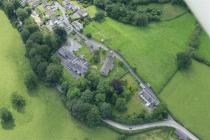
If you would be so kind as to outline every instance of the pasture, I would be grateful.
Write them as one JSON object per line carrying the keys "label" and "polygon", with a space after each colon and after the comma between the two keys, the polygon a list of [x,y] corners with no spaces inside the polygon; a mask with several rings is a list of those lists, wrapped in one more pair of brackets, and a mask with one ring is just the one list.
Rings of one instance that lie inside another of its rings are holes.
{"label": "pasture", "polygon": [[161,99],[167,104],[170,111],[185,127],[189,129],[196,134],[202,139],[209,139],[210,137],[209,129],[210,127],[210,122],[209,124],[210,117],[209,108],[210,104],[209,99],[210,101],[210,78],[209,80],[210,74],[210,68],[205,65],[199,63],[193,60],[193,64],[189,70],[181,72],[177,72],[177,73],[171,81],[165,88],[160,95]]}
{"label": "pasture", "polygon": [[204,32],[202,32],[200,40],[200,45],[197,51],[197,53],[206,59],[210,61],[210,39],[208,35]]}
{"label": "pasture", "polygon": [[137,73],[145,80],[150,83],[155,91],[159,92],[167,81],[173,74],[176,70],[176,56],[177,52],[183,51],[186,49],[188,40],[190,35],[194,29],[195,21],[194,17],[190,14],[186,14],[176,19],[166,22],[162,22],[151,24],[147,27],[142,28],[128,25],[115,21],[109,18],[105,18],[104,22],[92,22],[84,28],[84,33],[91,33],[94,38],[104,43],[108,46],[120,52],[131,65],[133,67],[137,69]]}

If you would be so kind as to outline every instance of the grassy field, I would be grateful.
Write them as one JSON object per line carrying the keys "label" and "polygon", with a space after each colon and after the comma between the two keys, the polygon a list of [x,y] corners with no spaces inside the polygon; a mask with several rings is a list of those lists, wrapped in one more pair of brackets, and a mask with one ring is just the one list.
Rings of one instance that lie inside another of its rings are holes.
{"label": "grassy field", "polygon": [[191,33],[194,28],[195,21],[193,16],[189,14],[185,15],[172,21],[167,22],[163,22],[152,24],[147,27],[143,28],[126,25],[115,21],[107,17],[104,22],[100,23],[94,22],[90,23],[84,30],[85,33],[91,33],[95,39],[99,41],[103,41],[106,45],[119,51],[126,59],[132,66],[137,68],[137,73],[144,79],[152,85],[156,92],[158,92],[169,78],[176,70],[176,63],[175,61],[176,53],[185,50],[189,37]]}
{"label": "grassy field", "polygon": [[170,111],[174,114],[176,118],[188,128],[199,136],[203,139],[209,139],[210,135],[209,131],[210,125],[209,121],[210,119],[210,114],[209,110],[210,102],[209,103],[210,97],[210,93],[209,95],[210,88],[209,83],[210,85],[210,68],[204,65],[194,61],[192,66],[190,70],[185,72],[178,72],[172,80],[166,87],[160,95],[161,95],[162,100],[166,102],[168,106]]}
{"label": "grassy field", "polygon": [[156,8],[162,11],[162,14],[160,18],[163,21],[173,19],[180,16],[181,15],[182,15],[187,12],[187,9],[181,6],[177,5],[172,5],[171,3],[161,4],[159,4],[153,3],[148,5],[142,6],[137,7],[140,9],[144,9],[149,7],[150,8]]}
{"label": "grassy field", "polygon": [[[31,71],[29,64],[27,60],[24,56],[25,50],[20,38],[19,33],[12,27],[4,13],[0,10],[0,27],[5,27],[0,29],[0,68],[1,66],[0,75],[0,107],[7,107],[11,111],[14,116],[15,120],[15,127],[11,130],[5,130],[0,127],[0,139],[11,140],[78,140],[116,140],[118,134],[111,130],[106,128],[101,128],[91,129],[84,126],[74,121],[70,116],[67,110],[63,106],[58,96],[58,92],[53,89],[47,88],[43,86],[39,86],[37,90],[33,92],[34,96],[29,96],[25,87],[24,82],[24,78],[26,74]],[[10,100],[12,92],[17,92],[21,95],[26,99],[26,107],[24,113],[19,113],[13,110]],[[129,139],[131,140],[135,140],[140,137],[144,137],[150,140],[150,138],[153,140],[159,140],[168,136],[172,132],[160,130],[154,130],[156,131],[148,132],[145,134],[139,134],[134,136]],[[162,135],[157,135],[157,131],[161,134]]]}
{"label": "grassy field", "polygon": [[208,60],[210,60],[210,39],[208,35],[204,32],[202,32],[201,37],[199,49],[197,51],[198,55],[199,54]]}

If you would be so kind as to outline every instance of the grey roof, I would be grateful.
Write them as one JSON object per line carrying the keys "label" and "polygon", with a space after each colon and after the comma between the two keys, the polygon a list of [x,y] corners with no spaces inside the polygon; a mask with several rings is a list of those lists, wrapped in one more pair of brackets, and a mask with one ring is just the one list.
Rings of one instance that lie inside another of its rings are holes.
{"label": "grey roof", "polygon": [[72,25],[75,29],[79,31],[79,30],[83,29],[83,24],[78,21],[74,21],[73,20]]}
{"label": "grey roof", "polygon": [[84,59],[80,57],[74,55],[73,52],[71,52],[67,49],[64,47],[63,47],[59,49],[58,52],[58,53],[62,60],[62,64],[69,70],[74,73],[80,75],[84,75],[88,70],[88,62]]}
{"label": "grey roof", "polygon": [[150,107],[154,107],[158,105],[159,105],[160,102],[149,87],[145,86],[147,87],[143,88],[143,90],[139,93],[141,94],[139,94],[141,98],[145,101],[146,105],[146,106]]}
{"label": "grey roof", "polygon": [[114,65],[114,56],[112,51],[109,51],[108,55],[100,71],[102,75],[107,76],[112,69],[113,69]]}

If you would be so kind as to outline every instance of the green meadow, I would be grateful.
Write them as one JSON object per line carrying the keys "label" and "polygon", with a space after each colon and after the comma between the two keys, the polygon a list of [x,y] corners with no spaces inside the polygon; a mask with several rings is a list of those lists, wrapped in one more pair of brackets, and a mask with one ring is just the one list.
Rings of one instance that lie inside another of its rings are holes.
{"label": "green meadow", "polygon": [[170,111],[185,127],[189,129],[196,134],[202,139],[209,139],[210,137],[209,129],[210,127],[210,122],[209,124],[210,117],[209,108],[210,104],[209,99],[210,101],[210,85],[209,87],[210,81],[210,69],[207,65],[201,64],[193,60],[193,64],[189,70],[181,72],[177,72],[177,73],[170,82],[165,88],[160,95],[161,99],[167,104]]}
{"label": "green meadow", "polygon": [[210,61],[210,39],[208,35],[204,32],[202,32],[200,40],[200,45],[197,51],[197,53],[206,59]]}

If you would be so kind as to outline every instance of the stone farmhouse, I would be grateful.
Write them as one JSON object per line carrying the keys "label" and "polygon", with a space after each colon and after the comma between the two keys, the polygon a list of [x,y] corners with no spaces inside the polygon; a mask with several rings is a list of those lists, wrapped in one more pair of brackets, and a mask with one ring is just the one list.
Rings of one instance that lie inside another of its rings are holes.
{"label": "stone farmhouse", "polygon": [[88,70],[88,63],[85,59],[74,55],[73,52],[67,51],[69,50],[64,47],[63,47],[58,50],[58,53],[61,58],[61,63],[73,74],[78,76],[82,76],[85,75]]}
{"label": "stone farmhouse", "polygon": [[71,23],[75,30],[77,31],[81,31],[83,28],[83,24],[78,21],[74,21]]}
{"label": "stone farmhouse", "polygon": [[112,69],[113,69],[114,65],[114,55],[113,51],[109,51],[108,54],[107,58],[106,59],[103,64],[103,66],[102,66],[100,71],[101,75],[106,76],[107,76]]}
{"label": "stone farmhouse", "polygon": [[139,95],[143,100],[145,102],[145,106],[151,108],[153,108],[159,105],[160,103],[160,102],[154,94],[153,91],[147,86],[142,84],[140,85],[142,89],[142,91],[140,91]]}

